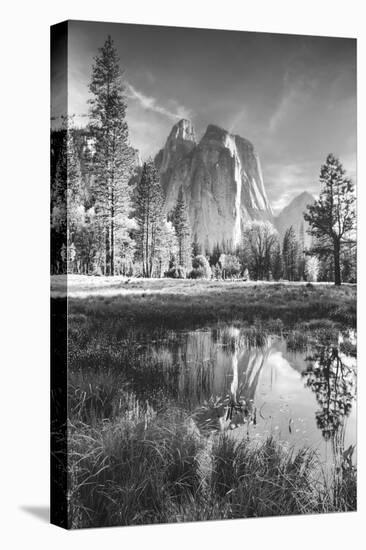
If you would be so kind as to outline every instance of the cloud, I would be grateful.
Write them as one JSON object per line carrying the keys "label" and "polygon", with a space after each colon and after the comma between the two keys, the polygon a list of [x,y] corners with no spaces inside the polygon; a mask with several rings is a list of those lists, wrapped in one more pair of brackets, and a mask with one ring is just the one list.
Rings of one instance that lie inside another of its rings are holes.
{"label": "cloud", "polygon": [[[134,86],[129,83],[126,83],[127,97],[138,102],[143,109],[147,110],[152,111],[168,118],[175,121],[184,118],[190,118],[192,114],[190,110],[181,105],[176,104],[176,110],[170,110],[158,104],[156,98],[149,96],[138,90]],[[176,103],[175,101],[172,103]]]}
{"label": "cloud", "polygon": [[272,115],[269,122],[269,129],[271,133],[275,132],[283,121],[286,119],[287,115],[293,104],[296,100],[297,92],[293,87],[292,89],[288,90],[286,94],[282,97],[276,109]]}
{"label": "cloud", "polygon": [[229,125],[229,132],[232,133],[237,129],[238,124],[243,122],[243,121],[247,122],[247,110],[246,108],[242,108],[236,113],[231,122]]}
{"label": "cloud", "polygon": [[346,175],[352,179],[354,184],[357,184],[357,158],[356,153],[351,153],[349,154],[343,155],[340,159],[341,162],[346,171]]}
{"label": "cloud", "polygon": [[268,196],[273,210],[276,215],[295,197],[305,190],[312,193],[316,198],[319,192],[319,182],[318,177],[319,167],[317,163],[312,163],[307,162],[303,163],[297,163],[275,164],[269,165],[266,170],[267,174],[265,179]]}
{"label": "cloud", "polygon": [[299,76],[294,76],[288,72],[284,75],[283,82],[283,93],[269,121],[269,129],[271,133],[275,132],[283,124],[287,122],[291,122],[293,123],[308,102],[313,92],[317,85],[316,79],[313,78],[305,79],[303,75]]}

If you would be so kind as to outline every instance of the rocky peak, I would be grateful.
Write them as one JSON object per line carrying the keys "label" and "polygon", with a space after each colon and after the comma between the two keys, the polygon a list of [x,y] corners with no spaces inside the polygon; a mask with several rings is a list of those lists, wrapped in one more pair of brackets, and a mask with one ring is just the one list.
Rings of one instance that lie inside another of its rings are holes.
{"label": "rocky peak", "polygon": [[314,197],[308,191],[304,191],[298,195],[292,200],[291,204],[294,205],[301,204],[299,205],[305,204],[303,205],[311,204],[315,201]]}
{"label": "rocky peak", "polygon": [[240,244],[244,225],[251,220],[272,220],[272,212],[266,195],[258,156],[255,152],[253,144],[247,140],[213,124],[209,124],[201,140],[197,144],[194,130],[190,121],[182,120],[173,126],[164,148],[156,157],[155,161],[160,173],[162,186],[165,194],[165,207],[168,212],[175,206],[180,188],[182,189],[189,211],[192,234],[206,251],[211,250],[216,244],[223,245],[230,249],[234,249]]}
{"label": "rocky peak", "polygon": [[228,141],[230,140],[235,143],[238,148],[245,151],[254,153],[254,147],[252,143],[248,140],[236,134],[231,134],[226,130],[218,126],[213,124],[209,124],[203,137],[200,143],[207,141],[215,141],[220,143],[224,146],[228,146]]}
{"label": "rocky peak", "polygon": [[213,124],[209,124],[202,138],[201,142],[210,141],[214,141],[219,142],[223,144],[225,141],[226,137],[228,134],[228,132],[222,128],[218,126]]}
{"label": "rocky peak", "polygon": [[313,204],[315,200],[313,196],[308,191],[304,191],[292,199],[289,204],[284,207],[277,217],[278,218],[287,218],[290,214],[295,213],[296,215],[301,212],[306,210],[306,206],[309,204]]}
{"label": "rocky peak", "polygon": [[306,232],[309,226],[308,223],[304,219],[304,214],[307,210],[307,205],[313,204],[315,200],[313,196],[309,192],[305,191],[298,195],[286,206],[283,209],[275,219],[275,225],[281,238],[283,238],[287,229],[292,226],[298,239],[304,239],[305,246],[309,246],[311,241],[310,237]]}
{"label": "rocky peak", "polygon": [[174,125],[167,140],[175,140],[190,141],[196,144],[196,139],[195,130],[191,121],[187,119],[182,119]]}
{"label": "rocky peak", "polygon": [[167,171],[172,165],[176,165],[179,161],[192,151],[196,145],[196,141],[195,130],[190,120],[182,119],[174,125],[168,137],[164,149],[157,155],[161,159],[159,164],[160,172],[163,173]]}

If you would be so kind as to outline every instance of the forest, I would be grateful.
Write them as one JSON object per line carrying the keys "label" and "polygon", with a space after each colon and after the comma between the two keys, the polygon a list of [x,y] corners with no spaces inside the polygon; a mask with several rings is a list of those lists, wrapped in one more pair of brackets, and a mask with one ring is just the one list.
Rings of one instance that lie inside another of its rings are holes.
{"label": "forest", "polygon": [[113,40],[109,36],[96,59],[92,70],[89,88],[91,94],[88,126],[82,128],[74,126],[72,115],[63,117],[51,133],[51,274],[75,274],[159,278],[164,277],[181,278],[310,281],[356,282],[356,240],[355,189],[340,161],[330,153],[320,171],[320,194],[314,205],[309,205],[304,215],[311,238],[311,246],[305,247],[304,222],[298,235],[290,225],[282,240],[271,221],[248,221],[242,229],[241,243],[234,247],[231,242],[219,242],[210,250],[203,247],[192,232],[187,208],[181,188],[175,207],[170,211],[166,211],[163,191],[154,159],[140,161],[138,151],[131,146],[126,116],[127,102],[124,90],[123,77]]}

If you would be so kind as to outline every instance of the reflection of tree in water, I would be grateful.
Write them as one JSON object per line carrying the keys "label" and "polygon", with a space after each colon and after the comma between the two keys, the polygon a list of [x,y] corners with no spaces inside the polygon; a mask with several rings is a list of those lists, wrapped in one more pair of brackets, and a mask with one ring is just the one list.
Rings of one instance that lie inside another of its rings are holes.
{"label": "reflection of tree in water", "polygon": [[302,374],[306,380],[307,386],[311,388],[315,393],[317,401],[321,408],[316,414],[317,425],[322,432],[323,437],[327,440],[335,440],[340,433],[344,433],[343,427],[345,418],[349,415],[352,408],[352,404],[355,397],[355,372],[353,362],[339,350],[339,345],[327,342],[321,342],[315,349],[311,356],[306,359],[309,361],[308,367]]}

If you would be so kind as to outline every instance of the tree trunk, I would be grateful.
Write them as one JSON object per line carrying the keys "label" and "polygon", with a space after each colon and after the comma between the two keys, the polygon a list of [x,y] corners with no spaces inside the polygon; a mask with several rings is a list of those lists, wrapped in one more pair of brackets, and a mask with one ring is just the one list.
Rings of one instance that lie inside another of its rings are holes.
{"label": "tree trunk", "polygon": [[110,245],[109,232],[109,228],[107,224],[106,233],[106,241],[105,246],[106,244],[105,261],[105,275],[110,275]]}
{"label": "tree trunk", "polygon": [[109,273],[113,276],[115,271],[114,266],[114,221],[112,216],[111,223],[111,246],[110,259],[111,273]]}
{"label": "tree trunk", "polygon": [[335,239],[334,242],[334,281],[337,286],[341,285],[341,276],[340,255],[340,243],[338,239]]}
{"label": "tree trunk", "polygon": [[111,275],[113,276],[115,271],[114,268],[114,217],[115,213],[114,204],[114,191],[112,187],[111,196],[111,246]]}
{"label": "tree trunk", "polygon": [[146,233],[145,252],[145,261],[144,272],[145,270],[144,276],[148,278],[149,276],[149,268],[148,270],[149,262],[149,214],[148,212],[146,219]]}

